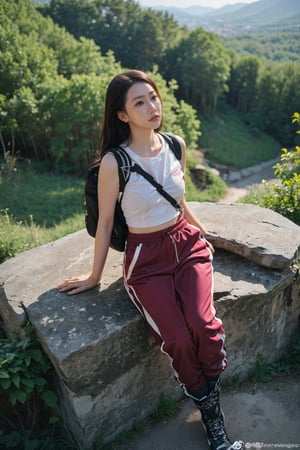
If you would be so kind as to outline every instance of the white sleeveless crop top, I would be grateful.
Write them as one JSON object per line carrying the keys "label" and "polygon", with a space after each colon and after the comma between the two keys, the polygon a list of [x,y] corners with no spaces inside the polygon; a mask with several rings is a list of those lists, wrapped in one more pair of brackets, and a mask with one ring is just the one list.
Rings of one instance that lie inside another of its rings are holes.
{"label": "white sleeveless crop top", "polygon": [[[153,227],[169,221],[176,217],[180,214],[178,210],[167,201],[162,195],[158,193],[155,187],[141,175],[132,172],[125,188],[121,204],[124,215],[128,226],[138,228]],[[127,146],[123,146],[133,161],[140,165],[146,171],[153,176],[155,180],[161,184],[167,192],[179,202],[184,197],[185,185],[184,174],[182,170],[180,162],[176,157],[165,140],[163,139],[162,147],[159,153],[152,157],[142,157],[138,155]]]}

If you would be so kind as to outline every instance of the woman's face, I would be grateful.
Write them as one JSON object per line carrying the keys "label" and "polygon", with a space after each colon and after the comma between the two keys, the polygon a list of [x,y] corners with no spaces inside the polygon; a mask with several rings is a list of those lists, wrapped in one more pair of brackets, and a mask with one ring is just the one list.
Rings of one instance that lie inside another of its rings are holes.
{"label": "woman's face", "polygon": [[137,82],[131,86],[127,92],[125,103],[125,110],[118,113],[119,119],[127,123],[130,128],[156,129],[160,127],[162,116],[162,107],[161,102],[156,92],[151,85],[145,82]]}

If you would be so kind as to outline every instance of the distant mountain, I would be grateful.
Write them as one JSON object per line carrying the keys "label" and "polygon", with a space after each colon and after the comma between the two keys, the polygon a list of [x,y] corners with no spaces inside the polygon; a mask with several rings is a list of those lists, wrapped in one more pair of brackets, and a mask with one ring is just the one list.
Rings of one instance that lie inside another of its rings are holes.
{"label": "distant mountain", "polygon": [[196,5],[194,6],[192,6],[185,8],[186,12],[191,15],[202,16],[204,15],[212,12],[216,10],[215,9],[211,7],[204,7]]}
{"label": "distant mountain", "polygon": [[186,14],[192,16],[192,15],[201,16],[205,15],[211,12],[215,11],[215,9],[211,7],[205,7],[199,6],[197,5],[184,8],[182,7],[170,6],[159,5],[155,6],[151,6],[151,7],[147,6],[146,8],[149,8],[154,9],[160,11],[165,11],[167,10],[168,12],[177,11],[179,14],[180,12],[184,15]]}
{"label": "distant mountain", "polygon": [[160,6],[158,10],[166,10],[171,13],[179,24],[192,28],[200,27],[223,35],[229,35],[240,34],[244,32],[265,32],[296,31],[300,31],[300,0],[259,0],[250,4],[237,3],[233,5],[227,5],[221,8],[216,9],[212,8],[204,8],[196,6],[185,8],[164,7]]}
{"label": "distant mountain", "polygon": [[229,4],[224,6],[220,8],[214,9],[208,13],[210,17],[216,16],[224,14],[230,13],[230,14],[244,7],[246,5],[243,3],[238,3],[234,4]]}
{"label": "distant mountain", "polygon": [[170,6],[168,7],[162,5],[160,6],[151,7],[151,9],[154,9],[158,11],[166,11],[171,14],[174,18],[181,26],[185,26],[189,28],[198,28],[198,17],[205,16],[209,13],[214,11],[214,9],[210,7],[193,6],[185,8],[173,7]]}

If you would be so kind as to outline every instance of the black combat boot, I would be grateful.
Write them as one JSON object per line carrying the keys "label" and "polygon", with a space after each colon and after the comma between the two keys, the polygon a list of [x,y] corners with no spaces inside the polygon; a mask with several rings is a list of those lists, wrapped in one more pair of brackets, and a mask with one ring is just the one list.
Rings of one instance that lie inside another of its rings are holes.
{"label": "black combat boot", "polygon": [[205,428],[209,445],[211,450],[240,450],[245,448],[243,441],[236,441],[233,443],[230,441],[225,429],[224,422],[224,416],[220,406],[219,398],[220,392],[220,381],[216,383],[208,383],[207,394],[197,400],[193,397],[194,402],[201,412],[202,422]]}

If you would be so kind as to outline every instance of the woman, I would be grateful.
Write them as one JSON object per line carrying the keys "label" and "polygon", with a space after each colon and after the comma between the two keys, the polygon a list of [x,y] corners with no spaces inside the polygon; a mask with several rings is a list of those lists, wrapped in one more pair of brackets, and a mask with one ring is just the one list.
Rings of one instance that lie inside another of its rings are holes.
{"label": "woman", "polygon": [[192,213],[184,198],[185,183],[184,176],[186,150],[184,141],[178,137],[182,150],[182,160],[178,161],[168,145],[158,132],[162,124],[162,102],[155,83],[143,72],[132,70],[114,77],[107,90],[103,127],[100,144],[101,160],[98,193],[100,215],[95,240],[93,267],[90,275],[67,279],[58,286],[59,290],[74,294],[87,290],[100,283],[108,251],[114,216],[114,206],[119,193],[118,165],[110,149],[119,145],[123,146],[131,158],[163,185],[165,190],[182,205],[182,214],[166,200],[139,174],[131,173],[122,200],[122,207],[129,229],[124,259],[124,283],[130,297],[150,326],[153,333],[161,344],[161,350],[169,355],[177,378],[187,396],[193,399],[200,411],[211,449],[218,450],[242,448],[242,443],[231,444],[225,431],[222,412],[219,405],[220,375],[227,365],[224,343],[224,332],[221,321],[215,317],[212,292],[212,246],[206,241],[204,228]]}

